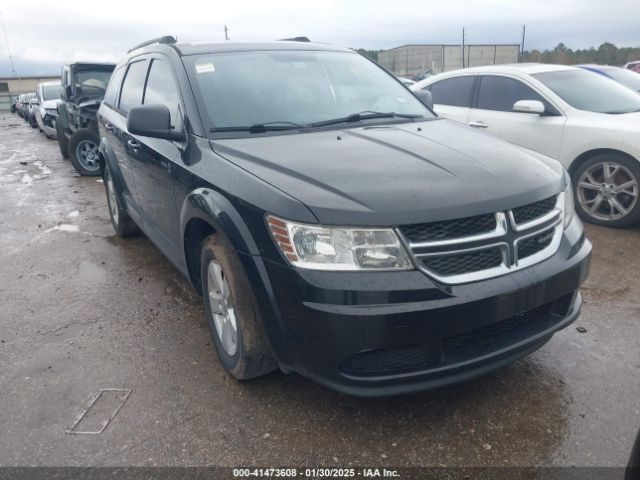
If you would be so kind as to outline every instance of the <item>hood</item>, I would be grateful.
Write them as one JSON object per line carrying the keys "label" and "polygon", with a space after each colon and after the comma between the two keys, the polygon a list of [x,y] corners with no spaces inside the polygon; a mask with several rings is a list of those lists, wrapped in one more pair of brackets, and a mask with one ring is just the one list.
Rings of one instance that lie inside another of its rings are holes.
{"label": "hood", "polygon": [[47,110],[56,110],[59,99],[50,99],[52,100],[47,100],[42,103],[42,107]]}
{"label": "hood", "polygon": [[563,191],[563,169],[559,163],[448,120],[438,119],[425,122],[355,128],[309,133],[217,140],[211,142],[213,150],[228,160],[305,204],[323,225],[364,225],[391,226],[456,218],[503,210],[537,201]]}

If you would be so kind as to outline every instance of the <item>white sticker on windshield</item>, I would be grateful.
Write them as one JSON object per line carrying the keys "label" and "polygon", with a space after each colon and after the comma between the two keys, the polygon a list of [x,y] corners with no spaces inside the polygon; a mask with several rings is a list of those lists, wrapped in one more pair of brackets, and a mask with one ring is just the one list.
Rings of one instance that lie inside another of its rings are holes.
{"label": "white sticker on windshield", "polygon": [[211,73],[215,72],[215,67],[213,63],[209,62],[205,63],[200,63],[195,65],[197,73]]}

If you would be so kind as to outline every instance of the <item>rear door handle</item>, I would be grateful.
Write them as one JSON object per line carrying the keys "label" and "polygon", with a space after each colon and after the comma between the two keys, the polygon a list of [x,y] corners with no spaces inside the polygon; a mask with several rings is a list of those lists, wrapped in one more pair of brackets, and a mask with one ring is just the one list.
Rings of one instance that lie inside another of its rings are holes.
{"label": "rear door handle", "polygon": [[140,144],[137,142],[132,140],[128,140],[127,143],[127,145],[130,149],[135,150],[139,149],[140,148]]}
{"label": "rear door handle", "polygon": [[105,129],[110,133],[115,133],[115,128],[112,124],[106,123],[105,124]]}
{"label": "rear door handle", "polygon": [[489,126],[489,125],[481,121],[476,121],[478,122],[469,122],[468,125],[474,128],[482,128],[480,129],[488,128]]}

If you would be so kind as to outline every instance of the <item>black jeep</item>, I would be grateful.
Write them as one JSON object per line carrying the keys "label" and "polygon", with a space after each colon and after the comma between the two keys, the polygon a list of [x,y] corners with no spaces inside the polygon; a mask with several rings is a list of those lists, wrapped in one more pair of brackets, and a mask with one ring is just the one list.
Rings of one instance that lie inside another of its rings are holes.
{"label": "black jeep", "polygon": [[72,63],[64,66],[62,72],[62,99],[58,104],[58,118],[56,122],[57,136],[61,153],[64,158],[70,157],[71,161],[78,172],[82,175],[99,175],[98,152],[99,138],[96,120],[96,113],[102,101],[108,83],[114,68],[114,64],[80,63]]}

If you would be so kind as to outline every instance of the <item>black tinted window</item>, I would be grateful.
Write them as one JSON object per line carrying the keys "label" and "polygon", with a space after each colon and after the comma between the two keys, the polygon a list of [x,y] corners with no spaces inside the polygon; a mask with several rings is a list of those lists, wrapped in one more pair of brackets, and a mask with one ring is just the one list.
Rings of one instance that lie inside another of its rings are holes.
{"label": "black tinted window", "polygon": [[120,99],[119,108],[126,113],[132,107],[137,106],[142,104],[142,95],[143,91],[147,65],[146,61],[140,61],[130,65],[123,83]]}
{"label": "black tinted window", "polygon": [[115,106],[117,102],[117,98],[125,68],[122,67],[115,71],[110,80],[104,97],[104,102],[108,105]]}
{"label": "black tinted window", "polygon": [[171,123],[174,128],[180,128],[179,121],[179,96],[177,88],[171,68],[168,64],[160,60],[154,59],[151,65],[144,96],[144,104],[149,105],[158,104],[165,105],[169,110],[171,114]]}
{"label": "black tinted window", "polygon": [[466,107],[470,107],[471,91],[474,82],[475,76],[464,76],[447,79],[437,82],[428,87],[432,94],[434,104]]}
{"label": "black tinted window", "polygon": [[529,87],[517,80],[511,78],[498,76],[483,76],[481,81],[478,98],[477,108],[481,109],[512,112],[514,103],[520,100],[538,100],[546,104],[543,98]]}

